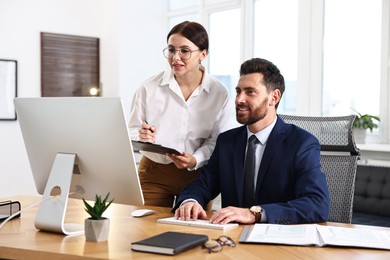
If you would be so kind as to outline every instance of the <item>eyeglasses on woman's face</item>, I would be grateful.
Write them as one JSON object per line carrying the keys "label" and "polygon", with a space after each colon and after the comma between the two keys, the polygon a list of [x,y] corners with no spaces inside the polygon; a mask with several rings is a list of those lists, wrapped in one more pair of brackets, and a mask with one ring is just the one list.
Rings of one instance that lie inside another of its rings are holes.
{"label": "eyeglasses on woman's face", "polygon": [[221,236],[217,239],[208,240],[202,247],[202,248],[207,249],[209,253],[211,253],[220,252],[223,248],[224,245],[231,247],[235,247],[236,245],[236,244],[230,237],[226,236]]}
{"label": "eyeglasses on woman's face", "polygon": [[164,56],[168,59],[172,59],[176,54],[177,53],[179,53],[179,57],[183,60],[187,60],[191,58],[193,52],[200,51],[200,49],[196,50],[191,50],[188,48],[186,48],[176,49],[172,47],[168,47],[163,50],[163,52]]}

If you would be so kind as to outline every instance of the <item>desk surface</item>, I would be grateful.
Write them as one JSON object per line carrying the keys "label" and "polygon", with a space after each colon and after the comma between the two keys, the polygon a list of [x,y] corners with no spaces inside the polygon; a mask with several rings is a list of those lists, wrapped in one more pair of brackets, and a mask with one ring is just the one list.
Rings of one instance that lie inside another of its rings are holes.
{"label": "desk surface", "polygon": [[[219,237],[221,235],[227,235],[237,242],[242,230],[243,226],[226,231],[162,224],[155,222],[160,218],[171,216],[170,208],[154,207],[148,207],[156,210],[156,214],[140,218],[133,218],[130,214],[132,210],[146,207],[139,207],[113,204],[103,216],[111,218],[111,226],[109,240],[105,242],[86,242],[84,235],[71,237],[58,234],[39,231],[35,229],[34,223],[37,207],[22,213],[21,218],[12,220],[5,225],[0,231],[0,258],[21,259],[78,259],[83,257],[109,259],[130,259],[134,258],[151,259],[166,259],[171,257],[167,256],[147,253],[135,252],[130,249],[131,242],[139,240],[167,231],[173,231],[203,234],[208,235],[210,239]],[[390,252],[385,250],[333,247],[291,246],[256,244],[238,244],[233,248],[225,246],[221,252],[210,254],[198,247],[176,255],[182,259],[252,259],[256,258],[267,259],[364,259],[389,259]],[[66,216],[66,222],[78,223],[82,224],[88,215],[83,208],[82,201],[70,199]],[[6,198],[21,201],[23,208],[40,199],[36,197],[21,197]],[[334,223],[328,223],[326,225],[345,226],[357,228],[362,227],[357,225],[349,225]]]}

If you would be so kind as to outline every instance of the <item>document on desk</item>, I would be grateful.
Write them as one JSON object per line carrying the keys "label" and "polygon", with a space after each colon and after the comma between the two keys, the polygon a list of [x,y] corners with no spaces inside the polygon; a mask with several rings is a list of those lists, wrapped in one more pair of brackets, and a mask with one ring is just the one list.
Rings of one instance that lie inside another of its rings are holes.
{"label": "document on desk", "polygon": [[326,246],[358,247],[365,248],[381,249],[390,250],[390,231],[388,230],[370,229],[369,227],[365,228],[353,228],[329,226],[325,226],[314,224],[290,225],[264,224],[257,224],[244,227],[239,240],[242,243],[264,243],[308,246],[312,245],[321,247]]}

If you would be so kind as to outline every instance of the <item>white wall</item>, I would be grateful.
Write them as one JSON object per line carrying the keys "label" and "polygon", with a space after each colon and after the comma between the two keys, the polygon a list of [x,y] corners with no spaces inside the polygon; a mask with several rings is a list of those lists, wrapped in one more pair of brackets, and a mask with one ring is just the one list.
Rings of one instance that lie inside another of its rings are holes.
{"label": "white wall", "polygon": [[[104,96],[121,96],[127,111],[134,91],[139,83],[145,78],[164,68],[166,63],[162,56],[162,50],[164,46],[167,29],[165,18],[165,1],[157,0],[140,1],[128,0],[0,0],[0,59],[10,59],[18,61],[18,97],[40,97],[40,32],[46,32],[96,37],[100,37],[101,49],[101,79]],[[0,197],[37,194],[19,126],[17,121],[0,121]]]}
{"label": "white wall", "polygon": [[166,20],[166,0],[149,0],[145,1],[133,0],[130,1],[122,0],[120,16],[121,17],[120,24],[121,31],[120,38],[119,55],[121,58],[119,62],[119,92],[126,108],[127,117],[131,108],[129,108],[134,91],[143,80],[167,68],[168,64],[166,59],[163,55],[162,50],[167,46],[166,38],[168,31],[168,24]]}

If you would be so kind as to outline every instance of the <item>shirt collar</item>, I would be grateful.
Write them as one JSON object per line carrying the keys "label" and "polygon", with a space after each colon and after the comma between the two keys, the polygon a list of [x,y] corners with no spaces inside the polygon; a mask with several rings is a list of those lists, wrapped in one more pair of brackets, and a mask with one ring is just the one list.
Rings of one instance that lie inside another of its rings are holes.
{"label": "shirt collar", "polygon": [[[204,91],[208,92],[210,91],[211,84],[209,84],[210,78],[210,76],[205,69],[205,68],[203,65],[199,64],[199,69],[203,72],[203,76],[201,84],[198,89],[199,89],[199,94],[202,90],[206,90]],[[161,86],[178,85],[176,80],[175,79],[174,74],[172,70],[167,70],[169,71],[165,71],[160,85]]]}
{"label": "shirt collar", "polygon": [[252,134],[256,135],[257,138],[262,145],[265,145],[267,142],[270,134],[276,123],[277,119],[277,117],[275,117],[274,121],[268,126],[260,131],[256,133],[252,133],[247,126],[247,138],[249,139]]}

